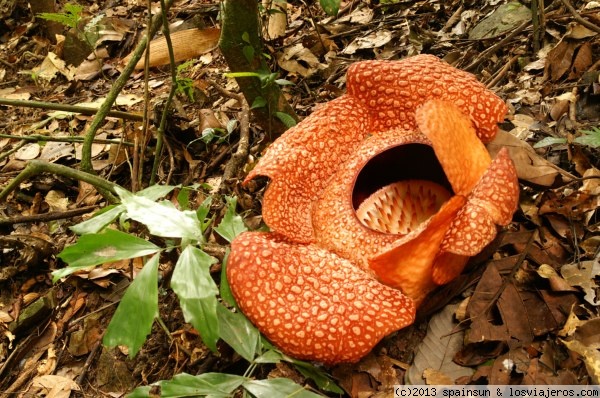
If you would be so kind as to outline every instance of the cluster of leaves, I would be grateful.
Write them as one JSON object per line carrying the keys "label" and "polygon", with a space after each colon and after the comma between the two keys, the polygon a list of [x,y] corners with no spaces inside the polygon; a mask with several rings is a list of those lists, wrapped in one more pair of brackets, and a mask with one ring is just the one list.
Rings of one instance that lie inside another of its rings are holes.
{"label": "cluster of leaves", "polygon": [[[573,139],[573,143],[575,143],[588,146],[592,148],[600,148],[600,128],[595,127],[590,130],[582,130],[581,133],[583,134]],[[559,144],[565,144],[568,142],[566,138],[552,137],[546,137],[532,146],[535,148],[539,148]]]}
{"label": "cluster of leaves", "polygon": [[79,36],[92,48],[94,47],[99,35],[99,23],[104,18],[104,14],[100,13],[86,23],[82,30],[83,17],[82,16],[83,6],[71,3],[66,3],[64,6],[64,12],[60,13],[41,13],[37,14],[38,17],[49,21],[57,22],[76,31]]}
{"label": "cluster of leaves", "polygon": [[[246,391],[256,396],[283,397],[294,396],[310,398],[320,396],[286,378],[255,380],[250,377],[259,364],[272,364],[284,361],[291,363],[306,377],[312,379],[322,390],[337,393],[343,392],[324,372],[308,363],[285,356],[261,336],[259,332],[242,313],[229,310],[236,305],[226,279],[226,261],[222,268],[220,289],[211,276],[209,268],[218,261],[203,251],[202,246],[206,243],[205,234],[214,221],[214,216],[209,217],[212,197],[208,197],[195,212],[188,208],[190,189],[182,189],[177,197],[181,210],[168,200],[158,200],[174,190],[174,186],[153,186],[135,194],[120,188],[115,189],[122,203],[104,209],[94,217],[73,227],[73,231],[81,235],[76,244],[65,248],[58,256],[69,265],[53,273],[54,281],[77,271],[109,262],[151,256],[125,293],[104,335],[103,343],[110,347],[127,345],[131,358],[138,353],[158,316],[158,266],[161,252],[177,249],[180,254],[171,278],[171,287],[178,297],[185,320],[198,330],[205,345],[217,354],[217,340],[222,339],[250,364],[244,376],[211,372],[199,375],[179,374],[171,380],[157,382],[164,396],[230,395],[241,386]],[[243,219],[235,212],[236,198],[226,197],[227,207],[224,216],[213,230],[229,242],[246,229]],[[116,223],[125,231],[130,227],[130,219],[145,225],[151,235],[164,238],[167,247],[160,247],[149,241],[109,227]],[[150,385],[132,391],[130,397],[150,397]]]}
{"label": "cluster of leaves", "polygon": [[194,102],[194,91],[193,80],[189,77],[182,75],[194,64],[193,60],[190,60],[177,66],[176,71],[176,93],[180,93],[188,97],[190,101]]}

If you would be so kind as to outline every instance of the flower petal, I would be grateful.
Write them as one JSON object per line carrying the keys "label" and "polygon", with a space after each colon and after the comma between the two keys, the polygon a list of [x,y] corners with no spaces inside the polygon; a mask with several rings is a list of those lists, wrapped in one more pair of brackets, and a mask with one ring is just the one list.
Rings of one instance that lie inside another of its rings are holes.
{"label": "flower petal", "polygon": [[461,274],[466,264],[470,257],[442,251],[436,256],[433,267],[433,272],[432,277],[435,284],[440,285],[445,284],[453,280]]}
{"label": "flower petal", "polygon": [[498,132],[496,123],[503,120],[507,110],[505,103],[469,73],[455,68],[432,55],[418,55],[398,61],[364,61],[353,64],[348,70],[347,80],[348,94],[360,99],[369,109],[374,122],[373,131],[381,131],[394,127],[401,127],[407,130],[414,130],[417,126],[415,122],[415,110],[426,101],[437,98],[449,101],[457,105],[465,115],[470,115],[470,119],[477,130],[477,134],[483,142],[490,142]]}
{"label": "flower petal", "polygon": [[416,119],[420,129],[431,141],[435,152],[451,184],[455,194],[466,196],[470,193],[491,164],[491,158],[485,147],[476,134],[468,117],[464,115],[458,107],[450,102],[439,100],[430,100],[417,110]]}
{"label": "flower petal", "polygon": [[399,291],[383,285],[348,261],[315,246],[290,243],[282,236],[271,233],[242,233],[232,243],[232,249],[227,266],[227,276],[234,296],[241,309],[266,337],[285,352],[298,358],[321,361],[326,363],[355,362],[368,353],[385,335],[411,324],[414,320],[415,308],[413,301]]}
{"label": "flower petal", "polygon": [[492,164],[478,183],[468,198],[466,206],[460,211],[449,230],[441,246],[442,250],[462,255],[472,256],[478,253],[496,237],[496,224],[505,225],[509,223],[518,205],[519,193],[518,181],[515,168],[506,148],[502,148],[498,153]]}
{"label": "flower petal", "polygon": [[322,106],[296,126],[287,131],[271,145],[264,156],[246,178],[244,183],[259,175],[268,176],[272,180],[265,194],[263,205],[263,216],[268,226],[273,230],[299,242],[307,243],[313,241],[313,231],[311,217],[312,204],[324,188],[329,178],[348,157],[365,137],[369,130],[370,121],[367,111],[358,100],[348,96],[343,96]]}
{"label": "flower petal", "polygon": [[466,199],[461,196],[454,196],[443,205],[439,212],[417,230],[395,242],[390,248],[369,259],[370,268],[374,271],[378,279],[383,283],[401,290],[415,301],[418,305],[428,292],[436,286],[432,278],[432,267],[439,250],[440,245],[454,217],[465,203]]}
{"label": "flower petal", "polygon": [[367,227],[360,222],[356,215],[353,203],[353,188],[358,175],[363,167],[373,158],[391,148],[411,143],[428,145],[429,141],[421,134],[400,129],[393,129],[384,134],[370,136],[358,147],[352,157],[340,167],[338,172],[332,177],[330,182],[314,205],[313,212],[313,224],[315,229],[316,243],[342,257],[350,260],[358,266],[368,269],[367,258],[379,253],[382,248],[397,240],[399,235],[385,234]]}

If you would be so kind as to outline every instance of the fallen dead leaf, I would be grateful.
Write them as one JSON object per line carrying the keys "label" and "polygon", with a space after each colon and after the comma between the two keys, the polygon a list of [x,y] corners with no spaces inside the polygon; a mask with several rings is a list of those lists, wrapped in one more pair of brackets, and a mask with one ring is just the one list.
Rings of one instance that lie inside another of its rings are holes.
{"label": "fallen dead leaf", "polygon": [[561,169],[539,156],[529,144],[504,131],[500,130],[494,140],[487,145],[488,150],[494,157],[502,147],[506,147],[515,165],[519,179],[527,181],[533,184],[544,186],[549,186],[553,185],[557,176],[560,174],[565,181],[571,181],[576,177]]}
{"label": "fallen dead leaf", "polygon": [[595,260],[583,261],[579,264],[575,263],[567,264],[562,267],[560,271],[563,277],[570,285],[580,287],[585,293],[584,299],[589,303],[595,306],[600,305],[600,299],[596,295],[596,290],[598,287],[594,280],[594,279],[600,275],[600,264],[598,256]]}

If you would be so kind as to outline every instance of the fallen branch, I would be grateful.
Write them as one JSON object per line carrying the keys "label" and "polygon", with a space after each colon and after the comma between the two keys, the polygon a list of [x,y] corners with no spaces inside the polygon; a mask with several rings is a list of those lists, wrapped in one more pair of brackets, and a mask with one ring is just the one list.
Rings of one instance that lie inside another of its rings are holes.
{"label": "fallen branch", "polygon": [[600,27],[589,21],[583,18],[571,4],[568,0],[560,0],[563,4],[569,11],[577,22],[578,22],[585,27],[598,33],[600,33]]}
{"label": "fallen branch", "polygon": [[[37,101],[14,100],[12,99],[0,98],[0,105],[34,108],[75,113],[92,116],[98,113],[99,109],[91,107],[86,107],[74,105]],[[135,121],[142,121],[144,116],[126,112],[110,110],[105,116]]]}
{"label": "fallen branch", "polygon": [[93,174],[71,168],[66,166],[45,162],[38,160],[30,160],[27,165],[0,193],[0,202],[4,201],[9,194],[16,189],[24,181],[32,177],[46,172],[51,173],[75,180],[87,182],[92,185],[111,203],[118,203],[119,201],[115,195],[115,188],[117,185]]}

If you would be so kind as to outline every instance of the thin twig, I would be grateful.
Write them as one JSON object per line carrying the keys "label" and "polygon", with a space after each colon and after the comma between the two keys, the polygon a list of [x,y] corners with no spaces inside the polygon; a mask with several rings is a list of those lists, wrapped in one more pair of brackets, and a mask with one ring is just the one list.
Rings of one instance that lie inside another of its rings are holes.
{"label": "thin twig", "polygon": [[[163,26],[163,32],[167,47],[170,61],[171,81],[171,88],[164,106],[159,127],[157,130],[157,138],[155,150],[155,155],[149,184],[154,186],[162,152],[162,147],[164,140],[164,132],[170,107],[177,88],[177,72],[175,64],[175,60],[172,42],[171,40],[169,26],[166,14],[167,9],[164,0],[160,0],[162,12]],[[170,168],[173,168],[172,163]]]}
{"label": "thin twig", "polygon": [[[4,134],[0,133],[0,138],[8,138],[26,141],[60,142],[79,143],[84,141],[84,137],[78,136],[49,136],[36,134],[32,135],[22,136],[18,136],[10,134]],[[96,138],[92,141],[95,143],[110,144],[121,144],[127,146],[133,146],[133,143],[128,142],[117,139],[102,139]]]}
{"label": "thin twig", "polygon": [[24,216],[18,216],[7,218],[0,218],[0,226],[11,225],[23,223],[46,222],[62,219],[66,219],[88,213],[98,208],[97,206],[88,206],[59,212],[54,212],[39,214]]}
{"label": "thin twig", "polygon": [[83,145],[81,163],[81,169],[86,172],[93,173],[92,160],[92,148],[93,140],[105,117],[110,110],[118,95],[125,85],[134,70],[135,66],[141,57],[146,47],[146,41],[149,40],[149,36],[153,36],[162,23],[162,12],[166,12],[174,0],[167,0],[165,9],[153,18],[153,22],[148,34],[140,40],[131,58],[119,77],[115,81],[105,100],[100,107],[92,121],[86,134],[86,139]]}
{"label": "thin twig", "polygon": [[600,33],[600,27],[589,21],[583,18],[571,4],[568,0],[560,0],[563,4],[569,11],[572,15],[575,20],[585,27],[598,33]]}
{"label": "thin twig", "polygon": [[[0,98],[0,105],[34,108],[75,113],[92,116],[98,113],[99,109],[91,107],[86,107],[73,105],[36,101],[15,100],[13,99]],[[142,115],[119,111],[110,110],[107,114],[107,116],[112,117],[135,121],[141,121],[143,117]]]}
{"label": "thin twig", "polygon": [[481,63],[489,56],[505,45],[516,36],[528,27],[531,23],[531,21],[525,21],[519,26],[504,38],[481,53],[471,64],[467,66],[464,70],[471,71],[477,67]]}
{"label": "thin twig", "polygon": [[93,174],[88,173],[65,166],[57,164],[45,162],[38,160],[30,160],[27,165],[0,193],[0,203],[24,181],[36,175],[46,172],[63,176],[69,178],[86,182],[92,185],[111,203],[117,203],[118,199],[114,196],[115,192],[115,188],[117,185]]}

